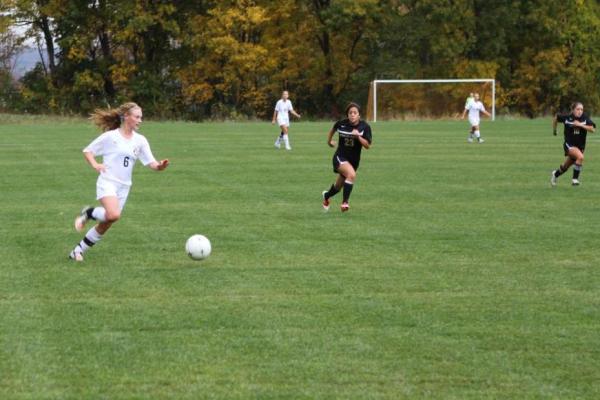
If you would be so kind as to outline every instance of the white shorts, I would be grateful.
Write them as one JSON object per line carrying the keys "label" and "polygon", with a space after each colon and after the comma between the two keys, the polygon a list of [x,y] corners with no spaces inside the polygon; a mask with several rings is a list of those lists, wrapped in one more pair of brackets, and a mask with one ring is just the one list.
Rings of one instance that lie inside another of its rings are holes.
{"label": "white shorts", "polygon": [[99,175],[97,182],[97,195],[96,199],[99,200],[104,197],[111,196],[117,197],[119,202],[119,207],[122,212],[124,207],[130,190],[130,186],[126,185],[110,180],[106,179]]}
{"label": "white shorts", "polygon": [[480,119],[478,118],[469,118],[469,123],[470,123],[472,127],[477,126],[479,126],[480,122]]}
{"label": "white shorts", "polygon": [[282,117],[278,116],[277,119],[278,126],[282,126],[289,127],[289,117]]}

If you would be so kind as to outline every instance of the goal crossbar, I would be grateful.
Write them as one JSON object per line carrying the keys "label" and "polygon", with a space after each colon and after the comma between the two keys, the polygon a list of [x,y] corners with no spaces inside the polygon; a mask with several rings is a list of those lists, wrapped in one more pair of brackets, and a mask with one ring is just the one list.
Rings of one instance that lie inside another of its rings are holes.
{"label": "goal crossbar", "polygon": [[377,84],[398,83],[467,83],[491,83],[492,89],[492,102],[491,109],[492,121],[495,120],[495,79],[491,79],[486,79],[415,79],[393,80],[375,80],[372,82],[373,88],[373,122],[377,122]]}

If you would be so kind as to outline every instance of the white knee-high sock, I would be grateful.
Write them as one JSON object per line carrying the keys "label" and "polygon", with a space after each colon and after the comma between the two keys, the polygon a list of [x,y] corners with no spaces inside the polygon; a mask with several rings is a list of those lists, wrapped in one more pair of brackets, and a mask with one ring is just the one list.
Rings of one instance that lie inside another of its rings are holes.
{"label": "white knee-high sock", "polygon": [[104,208],[102,207],[95,207],[92,211],[90,217],[95,220],[102,222],[106,222],[106,212]]}
{"label": "white knee-high sock", "polygon": [[284,134],[283,137],[284,142],[286,147],[289,147],[290,146],[289,141],[288,135],[286,134]]}
{"label": "white knee-high sock", "polygon": [[92,227],[86,234],[79,244],[75,247],[74,252],[79,252],[83,254],[98,242],[102,239],[102,235],[97,232],[96,227]]}
{"label": "white knee-high sock", "polygon": [[478,130],[477,129],[474,133],[474,134],[476,138],[480,138],[480,131]]}

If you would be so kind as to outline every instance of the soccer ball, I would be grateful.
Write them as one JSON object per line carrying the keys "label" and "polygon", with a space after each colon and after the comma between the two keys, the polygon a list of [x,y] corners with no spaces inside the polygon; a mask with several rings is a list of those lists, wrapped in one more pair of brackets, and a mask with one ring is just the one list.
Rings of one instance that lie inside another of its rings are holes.
{"label": "soccer ball", "polygon": [[186,242],[185,249],[186,247],[186,252],[192,259],[197,260],[204,260],[210,255],[211,251],[211,244],[208,238],[199,234],[197,234],[190,237]]}

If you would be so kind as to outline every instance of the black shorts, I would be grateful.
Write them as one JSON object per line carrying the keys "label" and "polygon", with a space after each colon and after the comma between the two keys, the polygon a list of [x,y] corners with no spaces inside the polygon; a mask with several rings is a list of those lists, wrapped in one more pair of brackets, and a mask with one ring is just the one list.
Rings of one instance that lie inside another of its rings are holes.
{"label": "black shorts", "polygon": [[578,148],[583,154],[586,146],[575,146],[571,145],[566,142],[563,143],[564,155],[566,156],[568,155],[569,149],[573,147]]}
{"label": "black shorts", "polygon": [[345,162],[346,162],[350,163],[353,167],[355,171],[357,171],[359,166],[360,160],[352,159],[348,159],[336,153],[333,157],[332,161],[333,165],[333,172],[338,173],[339,173],[338,169],[341,164]]}

